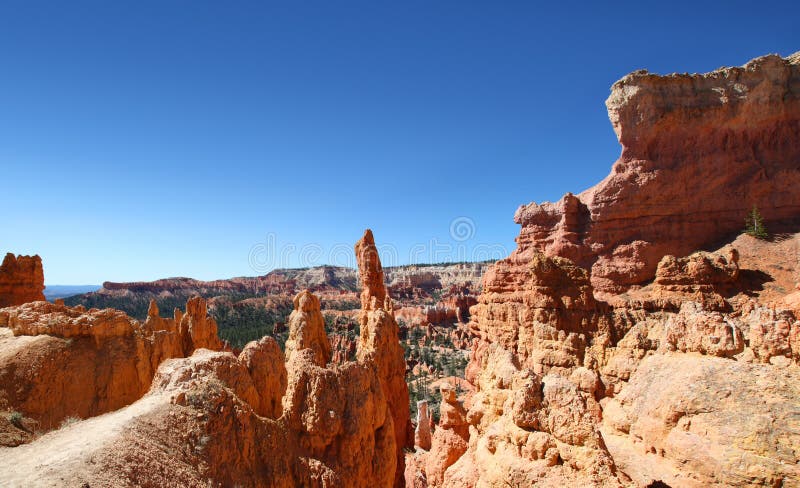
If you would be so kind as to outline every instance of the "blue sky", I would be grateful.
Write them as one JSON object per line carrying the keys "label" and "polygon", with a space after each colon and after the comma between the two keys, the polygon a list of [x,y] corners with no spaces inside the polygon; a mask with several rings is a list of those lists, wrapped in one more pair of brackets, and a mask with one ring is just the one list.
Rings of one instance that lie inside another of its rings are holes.
{"label": "blue sky", "polygon": [[[479,257],[486,253],[512,250],[518,229],[512,214],[521,203],[558,199],[565,191],[579,192],[603,178],[620,152],[603,104],[612,83],[635,68],[659,73],[708,71],[724,65],[739,65],[756,56],[776,52],[784,56],[800,49],[800,2],[615,2],[608,7],[569,3],[433,1],[361,2],[46,2],[28,1],[0,3],[0,209],[0,251],[42,255],[48,284],[79,284],[189,276],[205,279],[261,274],[269,267],[349,262],[345,255],[367,226],[372,228],[393,264]],[[450,236],[460,222],[465,235]]]}

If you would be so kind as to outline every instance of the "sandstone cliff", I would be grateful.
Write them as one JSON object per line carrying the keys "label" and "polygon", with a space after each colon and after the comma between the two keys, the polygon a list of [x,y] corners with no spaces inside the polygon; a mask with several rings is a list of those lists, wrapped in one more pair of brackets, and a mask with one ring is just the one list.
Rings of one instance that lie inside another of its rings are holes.
{"label": "sandstone cliff", "polygon": [[800,195],[794,190],[800,182],[797,166],[800,153],[800,60],[769,55],[751,61],[741,68],[725,68],[703,75],[678,74],[661,76],[642,71],[631,73],[614,84],[606,105],[623,152],[604,181],[577,195],[567,193],[559,202],[523,205],[515,213],[515,221],[523,226],[518,239],[519,254],[535,250],[567,258],[591,271],[592,283],[599,292],[618,292],[652,279],[660,259],[667,254],[683,256],[741,232],[746,213],[756,205],[774,233],[797,223],[800,212]]}
{"label": "sandstone cliff", "polygon": [[[475,338],[466,377],[474,389],[463,404],[469,432],[463,452],[454,436],[437,446],[436,435],[449,429],[436,426],[430,451],[422,449],[408,459],[407,486],[800,486],[800,433],[798,396],[800,328],[794,291],[800,272],[798,261],[778,256],[790,250],[796,256],[800,234],[773,243],[737,236],[748,210],[756,204],[774,231],[797,231],[800,201],[792,189],[800,179],[800,57],[765,56],[738,68],[725,68],[708,74],[658,76],[638,71],[615,83],[606,106],[623,150],[610,175],[597,186],[576,196],[568,193],[560,202],[521,206],[514,219],[522,226],[516,250],[485,273],[482,293],[471,310],[470,328]],[[447,453],[461,453],[455,461]]]}
{"label": "sandstone cliff", "polygon": [[7,253],[0,267],[0,308],[32,302],[46,300],[43,293],[44,287],[44,278],[41,259],[39,256],[17,256]]}

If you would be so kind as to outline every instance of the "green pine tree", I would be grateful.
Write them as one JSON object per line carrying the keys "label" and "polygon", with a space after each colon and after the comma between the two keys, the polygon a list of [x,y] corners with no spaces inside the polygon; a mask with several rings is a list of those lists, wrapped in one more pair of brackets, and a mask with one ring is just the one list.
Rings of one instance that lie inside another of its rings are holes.
{"label": "green pine tree", "polygon": [[759,239],[767,239],[769,235],[764,225],[763,219],[757,207],[754,205],[752,210],[748,215],[745,220],[746,225],[745,232],[750,235]]}

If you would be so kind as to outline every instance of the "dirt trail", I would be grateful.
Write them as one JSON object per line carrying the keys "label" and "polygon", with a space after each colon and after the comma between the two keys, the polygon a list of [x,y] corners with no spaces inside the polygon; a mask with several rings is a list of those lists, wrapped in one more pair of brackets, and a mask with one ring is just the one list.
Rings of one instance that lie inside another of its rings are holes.
{"label": "dirt trail", "polygon": [[78,422],[47,434],[31,443],[11,448],[0,448],[0,487],[43,487],[62,486],[85,466],[91,462],[95,454],[101,451],[124,430],[127,425],[137,417],[150,411],[163,401],[163,393],[146,396],[129,406],[116,411]]}

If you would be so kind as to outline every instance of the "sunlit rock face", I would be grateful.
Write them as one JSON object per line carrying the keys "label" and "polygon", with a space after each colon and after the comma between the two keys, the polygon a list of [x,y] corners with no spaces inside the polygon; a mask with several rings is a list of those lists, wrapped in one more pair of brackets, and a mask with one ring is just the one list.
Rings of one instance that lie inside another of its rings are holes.
{"label": "sunlit rock face", "polygon": [[[756,206],[774,232],[800,230],[800,194],[793,190],[800,181],[800,54],[789,57],[765,56],[738,68],[724,68],[708,74],[656,76],[640,70],[615,83],[606,107],[623,150],[610,175],[594,187],[578,195],[568,194],[558,202],[521,206],[514,218],[522,226],[516,250],[485,273],[482,292],[471,312],[469,327],[475,339],[465,377],[474,388],[463,403],[468,428],[467,447],[457,459],[430,463],[436,447],[436,428],[431,451],[414,455],[413,486],[646,486],[658,482],[673,486],[800,486],[800,451],[793,447],[800,435],[800,401],[795,390],[800,374],[795,347],[800,336],[794,281],[800,274],[800,264],[778,256],[793,249],[780,242],[735,239],[749,211]],[[770,280],[781,283],[765,290]]]}
{"label": "sunlit rock face", "polygon": [[[334,364],[318,297],[306,289],[294,296],[285,351],[270,336],[248,343],[238,356],[220,349],[216,323],[206,315],[206,301],[195,297],[186,304],[186,314],[176,310],[173,318],[161,318],[155,300],[151,303],[146,321],[139,322],[114,309],[96,310],[39,302],[0,309],[0,409],[22,413],[24,417],[0,423],[0,442],[8,447],[0,458],[0,469],[11,486],[53,485],[142,486],[208,486],[295,487],[299,486],[368,488],[403,486],[403,448],[412,441],[404,360],[391,300],[385,298],[379,258],[361,259],[376,249],[369,231],[357,246],[364,285],[364,308],[360,313],[362,334],[355,348],[356,360]],[[41,438],[10,436],[33,420],[47,428],[56,427],[67,418],[69,423]]]}
{"label": "sunlit rock face", "polygon": [[0,309],[0,408],[18,411],[37,422],[40,429],[45,430],[57,426],[68,417],[87,418],[120,408],[133,402],[145,394],[160,363],[167,359],[191,355],[194,350],[202,348],[217,350],[221,348],[215,321],[207,316],[205,300],[193,297],[187,304],[187,314],[176,310],[174,318],[159,318],[157,307],[152,302],[148,319],[142,323],[115,309],[89,310],[41,301]]}
{"label": "sunlit rock face", "polygon": [[33,256],[16,256],[8,252],[0,265],[0,308],[32,302],[46,300],[43,293],[44,287],[44,278],[41,258],[37,255]]}
{"label": "sunlit rock face", "polygon": [[375,365],[393,422],[397,469],[395,485],[402,486],[404,469],[404,448],[413,446],[413,428],[411,427],[408,389],[405,379],[405,363],[404,352],[398,337],[398,326],[394,316],[394,308],[392,300],[386,293],[383,271],[372,232],[368,229],[356,244],[355,249],[361,286],[360,336],[358,340],[356,356],[359,362],[367,362]]}
{"label": "sunlit rock face", "polygon": [[606,105],[623,152],[604,181],[578,195],[566,194],[559,202],[523,205],[516,212],[515,221],[523,226],[518,241],[520,255],[535,249],[548,255],[565,257],[591,271],[592,284],[600,292],[619,292],[652,279],[663,255],[684,256],[743,230],[745,216],[755,205],[775,232],[797,222],[800,211],[800,195],[795,190],[800,182],[797,166],[800,153],[800,62],[798,54],[785,59],[773,54],[752,60],[742,67],[724,68],[705,74],[675,74],[661,77],[643,70],[631,73],[614,84]]}

